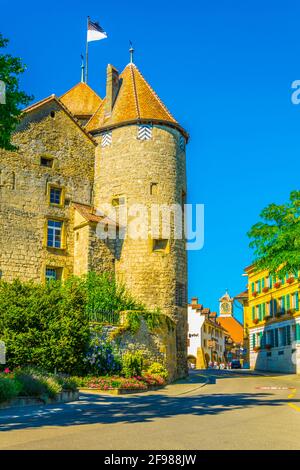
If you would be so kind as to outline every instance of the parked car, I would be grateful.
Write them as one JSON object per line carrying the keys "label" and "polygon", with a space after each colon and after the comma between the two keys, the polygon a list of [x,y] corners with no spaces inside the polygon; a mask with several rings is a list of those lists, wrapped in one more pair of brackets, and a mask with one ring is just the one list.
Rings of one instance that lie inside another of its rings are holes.
{"label": "parked car", "polygon": [[233,359],[231,362],[231,369],[241,369],[242,367],[242,365],[239,359]]}

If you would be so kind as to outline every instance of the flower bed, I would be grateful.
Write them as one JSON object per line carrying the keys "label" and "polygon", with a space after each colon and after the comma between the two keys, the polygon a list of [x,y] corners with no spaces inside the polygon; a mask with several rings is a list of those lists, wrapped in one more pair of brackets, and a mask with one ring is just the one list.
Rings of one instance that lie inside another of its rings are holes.
{"label": "flower bed", "polygon": [[73,378],[76,380],[78,387],[82,389],[107,391],[116,390],[141,391],[145,391],[153,387],[162,386],[166,383],[165,379],[158,375],[146,373],[142,376],[136,376],[131,378],[127,378],[118,376],[90,377],[79,377]]}

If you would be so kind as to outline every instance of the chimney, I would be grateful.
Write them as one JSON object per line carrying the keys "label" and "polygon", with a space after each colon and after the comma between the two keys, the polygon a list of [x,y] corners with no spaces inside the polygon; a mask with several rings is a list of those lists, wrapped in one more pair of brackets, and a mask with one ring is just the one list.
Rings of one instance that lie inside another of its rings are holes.
{"label": "chimney", "polygon": [[106,105],[105,114],[106,116],[110,116],[112,112],[113,108],[119,89],[119,73],[117,69],[113,66],[110,63],[107,67],[107,71],[106,94]]}
{"label": "chimney", "polygon": [[191,300],[191,305],[193,306],[198,305],[198,298],[197,297],[193,297]]}

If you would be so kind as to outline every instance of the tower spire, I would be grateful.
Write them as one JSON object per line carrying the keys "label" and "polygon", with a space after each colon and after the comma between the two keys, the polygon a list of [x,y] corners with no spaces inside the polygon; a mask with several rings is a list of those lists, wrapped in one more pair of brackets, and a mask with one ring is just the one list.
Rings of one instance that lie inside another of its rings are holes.
{"label": "tower spire", "polygon": [[84,73],[85,71],[84,58],[82,54],[81,55],[81,82],[84,83],[85,81]]}
{"label": "tower spire", "polygon": [[133,45],[131,41],[129,41],[130,47],[129,51],[130,53],[130,61],[131,65],[133,63],[133,59],[134,51]]}

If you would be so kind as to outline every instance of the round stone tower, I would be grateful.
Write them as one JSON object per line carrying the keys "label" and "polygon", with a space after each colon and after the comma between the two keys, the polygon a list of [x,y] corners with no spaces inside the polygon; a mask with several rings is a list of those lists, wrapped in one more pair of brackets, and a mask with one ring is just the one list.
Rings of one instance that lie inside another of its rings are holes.
{"label": "round stone tower", "polygon": [[[161,312],[173,318],[176,322],[176,331],[170,335],[166,348],[171,351],[167,360],[169,370],[173,376],[182,376],[186,373],[187,329],[187,265],[184,234],[174,233],[174,212],[184,207],[186,192],[186,172],[185,147],[188,137],[186,133],[169,112],[134,64],[130,63],[120,76],[114,67],[108,65],[106,97],[95,114],[87,125],[87,129],[98,142],[95,163],[94,208],[101,208],[105,204],[112,204],[119,213],[127,213],[127,223],[126,236],[118,242],[115,257],[115,269],[117,277],[123,280],[133,295],[151,309],[159,308]],[[162,218],[157,225],[155,217],[159,210],[165,211],[166,222],[170,214],[171,225],[170,233],[162,233],[163,227]],[[183,216],[177,211],[177,220],[184,224]]]}

